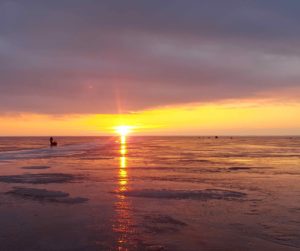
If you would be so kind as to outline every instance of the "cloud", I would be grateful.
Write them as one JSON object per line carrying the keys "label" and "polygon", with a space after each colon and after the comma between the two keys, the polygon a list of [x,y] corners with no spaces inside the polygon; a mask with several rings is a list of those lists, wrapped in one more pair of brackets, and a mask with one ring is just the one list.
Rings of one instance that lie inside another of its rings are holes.
{"label": "cloud", "polygon": [[27,112],[57,114],[64,113],[112,113],[134,111],[160,106],[196,102],[212,102],[227,99],[236,99],[247,98],[274,90],[299,88],[300,73],[299,20],[298,10],[300,3],[290,0],[230,1],[183,1],[175,0],[157,1],[120,1],[112,0],[102,1],[56,0],[48,1],[9,1],[1,0],[0,8],[0,112]]}

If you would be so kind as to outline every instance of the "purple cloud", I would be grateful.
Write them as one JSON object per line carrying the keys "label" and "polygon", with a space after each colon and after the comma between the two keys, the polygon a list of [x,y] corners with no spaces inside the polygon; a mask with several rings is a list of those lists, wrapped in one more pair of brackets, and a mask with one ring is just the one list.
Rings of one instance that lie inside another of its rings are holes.
{"label": "purple cloud", "polygon": [[257,94],[275,89],[300,87],[300,49],[299,44],[300,34],[298,27],[300,19],[297,11],[300,6],[296,1],[286,0],[239,1],[235,0],[223,1],[180,1],[176,0],[158,1],[123,1],[119,0],[95,1],[64,0],[56,1],[8,1],[2,0],[0,7],[0,112],[30,112],[55,114],[64,113],[116,113],[121,105],[123,112],[139,110],[159,106],[195,102],[203,102],[252,97]]}

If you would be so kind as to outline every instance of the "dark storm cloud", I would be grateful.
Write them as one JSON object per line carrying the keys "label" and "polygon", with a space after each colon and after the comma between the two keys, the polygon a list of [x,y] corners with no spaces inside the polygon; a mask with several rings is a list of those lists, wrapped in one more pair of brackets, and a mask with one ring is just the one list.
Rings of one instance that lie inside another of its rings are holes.
{"label": "dark storm cloud", "polygon": [[0,112],[79,113],[106,113],[117,112],[121,105],[123,111],[136,110],[157,106],[182,103],[216,101],[224,99],[250,97],[259,93],[282,88],[299,86],[300,74],[300,45],[299,18],[300,2],[291,0],[281,0],[239,1],[235,0],[221,1],[212,0],[202,1],[173,0],[129,1],[120,0],[94,1],[89,0],[13,1],[0,0]]}

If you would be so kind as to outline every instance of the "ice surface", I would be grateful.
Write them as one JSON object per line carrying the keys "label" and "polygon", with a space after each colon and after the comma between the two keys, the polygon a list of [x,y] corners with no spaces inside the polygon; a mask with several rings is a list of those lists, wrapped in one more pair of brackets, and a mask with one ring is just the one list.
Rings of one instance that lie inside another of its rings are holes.
{"label": "ice surface", "polygon": [[299,199],[300,195],[300,137],[235,137],[231,139],[224,137],[218,139],[203,137],[128,137],[126,144],[120,145],[118,139],[111,137],[58,137],[59,148],[48,148],[48,138],[0,138],[0,215],[1,221],[0,236],[1,250],[16,250],[29,251],[86,250],[91,251],[106,250],[151,251],[197,251],[202,250],[217,251],[246,250],[269,251],[298,251],[300,247]]}
{"label": "ice surface", "polygon": [[88,199],[87,198],[77,197],[69,197],[69,194],[61,191],[55,191],[44,189],[31,188],[23,187],[13,187],[15,188],[7,193],[10,194],[24,198],[29,199],[33,199],[46,201],[51,202],[56,202],[70,204],[82,203],[87,201]]}

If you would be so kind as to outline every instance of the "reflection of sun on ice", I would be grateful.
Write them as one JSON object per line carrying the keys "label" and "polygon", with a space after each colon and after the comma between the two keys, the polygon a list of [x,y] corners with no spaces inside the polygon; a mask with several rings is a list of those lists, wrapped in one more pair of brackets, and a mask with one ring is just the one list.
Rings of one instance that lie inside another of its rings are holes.
{"label": "reflection of sun on ice", "polygon": [[121,156],[120,159],[120,168],[126,168],[127,167],[126,156]]}
{"label": "reflection of sun on ice", "polygon": [[114,128],[116,133],[120,135],[119,150],[119,158],[120,162],[119,165],[118,180],[118,184],[117,191],[119,192],[118,196],[118,200],[115,204],[117,214],[116,217],[116,221],[113,227],[114,231],[119,234],[118,241],[118,245],[117,250],[129,250],[132,230],[131,227],[133,223],[131,215],[131,205],[128,201],[123,193],[127,191],[129,183],[128,175],[127,156],[127,145],[126,138],[128,134],[132,132],[133,127],[129,126],[123,126],[118,126]]}
{"label": "reflection of sun on ice", "polygon": [[122,191],[126,191],[127,190],[126,187],[128,181],[127,180],[127,173],[126,169],[122,168],[119,171],[119,181],[120,189],[118,190]]}
{"label": "reflection of sun on ice", "polygon": [[126,146],[125,144],[122,144],[120,149],[120,153],[122,156],[126,155],[127,151]]}
{"label": "reflection of sun on ice", "polygon": [[126,191],[127,179],[127,173],[126,169],[127,165],[127,155],[126,157],[127,151],[126,147],[127,143],[126,140],[126,136],[131,132],[133,127],[129,126],[121,125],[123,126],[119,126],[115,127],[115,131],[120,135],[120,150],[119,148],[120,155],[120,167],[119,178],[119,182],[120,188],[119,186],[119,191]]}
{"label": "reflection of sun on ice", "polygon": [[121,136],[121,140],[120,148],[119,152],[120,150],[120,168],[126,168],[127,164],[126,163],[126,155],[127,151],[126,146],[126,138],[122,139],[122,137],[126,137],[125,136]]}

